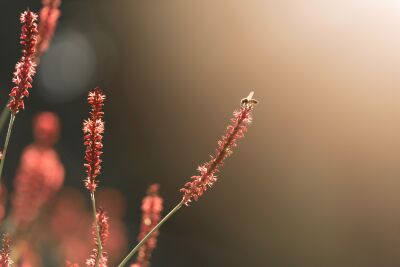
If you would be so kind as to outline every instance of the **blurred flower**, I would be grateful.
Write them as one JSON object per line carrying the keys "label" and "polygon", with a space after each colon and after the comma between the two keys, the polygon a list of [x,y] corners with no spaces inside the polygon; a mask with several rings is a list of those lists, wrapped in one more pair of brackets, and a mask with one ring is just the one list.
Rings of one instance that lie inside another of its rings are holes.
{"label": "blurred flower", "polygon": [[6,233],[3,237],[2,242],[2,248],[0,252],[0,267],[8,267],[12,265],[13,263],[13,262],[10,258],[11,249],[10,248],[10,238]]}
{"label": "blurred flower", "polygon": [[[158,194],[159,188],[159,184],[153,184],[148,188],[147,196],[143,199],[141,208],[142,210],[142,219],[140,231],[138,238],[138,241],[141,241],[159,222],[161,217],[161,213],[163,209],[163,200]],[[155,231],[142,247],[140,247],[136,261],[132,266],[148,267],[152,251],[156,248],[157,242],[157,236],[159,235],[159,231]]]}
{"label": "blurred flower", "polygon": [[89,119],[85,120],[83,124],[84,142],[85,147],[86,145],[85,158],[86,162],[84,165],[86,168],[87,177],[85,181],[85,185],[91,193],[95,192],[98,182],[96,178],[100,173],[101,166],[100,165],[102,161],[100,158],[102,151],[103,146],[102,141],[102,135],[104,132],[104,124],[103,117],[104,113],[102,110],[104,103],[105,96],[100,88],[96,87],[94,91],[89,92],[88,98],[88,102],[91,107],[90,115]]}
{"label": "blurred flower", "polygon": [[[102,208],[99,208],[96,215],[96,219],[99,229],[99,230],[100,241],[103,246],[105,244],[109,236],[108,225],[108,218]],[[86,266],[90,267],[94,267],[96,262],[96,258],[98,257],[98,244],[96,232],[96,225],[94,222],[92,232],[95,245],[95,247],[92,251],[92,255],[91,256],[86,262]],[[106,267],[107,265],[107,253],[103,251],[102,252],[100,256],[99,267]]]}
{"label": "blurred flower", "polygon": [[62,186],[64,179],[64,169],[54,149],[41,147],[37,145],[31,145],[24,149],[19,167],[14,182],[15,193],[11,203],[12,207],[12,218],[17,227],[23,227],[35,219],[40,209]]}
{"label": "blurred flower", "polygon": [[20,38],[20,42],[23,47],[21,60],[16,64],[13,80],[15,87],[13,87],[10,94],[11,98],[8,104],[8,106],[14,115],[24,108],[24,97],[28,97],[29,95],[28,89],[32,87],[31,82],[32,82],[32,78],[35,73],[35,69],[36,65],[33,61],[37,39],[38,34],[36,20],[37,22],[37,15],[29,10],[21,14],[20,20],[22,24],[22,32]]}
{"label": "blurred flower", "polygon": [[12,218],[17,227],[23,227],[35,219],[40,209],[62,186],[64,179],[64,168],[59,159],[57,152],[50,146],[57,140],[59,125],[58,119],[55,114],[48,112],[42,112],[34,118],[34,131],[35,143],[25,148],[22,154],[20,164],[14,182],[15,193],[11,203],[12,207]]}
{"label": "blurred flower", "polygon": [[61,0],[42,0],[43,7],[40,12],[39,20],[38,33],[38,39],[36,49],[36,57],[38,58],[42,54],[47,51],[52,38],[55,31],[60,13],[59,7],[61,3]]}
{"label": "blurred flower", "polygon": [[110,266],[117,266],[120,260],[125,254],[127,249],[128,239],[127,230],[126,226],[124,222],[124,217],[126,210],[126,201],[122,193],[116,189],[110,188],[102,188],[102,190],[99,190],[96,197],[96,202],[106,210],[109,218],[109,238],[105,247],[108,253],[108,262]]}
{"label": "blurred flower", "polygon": [[251,122],[252,118],[251,112],[254,106],[258,102],[252,98],[253,92],[251,92],[248,98],[243,99],[241,109],[234,112],[234,116],[231,120],[232,124],[227,127],[227,131],[218,142],[218,145],[215,154],[209,161],[198,167],[200,175],[192,176],[191,181],[186,183],[180,191],[184,194],[182,200],[186,206],[193,200],[197,201],[200,196],[207,190],[207,187],[211,187],[217,179],[216,174],[223,165],[225,159],[233,153],[233,149],[238,145],[236,143],[238,139],[242,138],[247,130],[247,125]]}
{"label": "blurred flower", "polygon": [[51,235],[56,243],[62,258],[67,259],[72,262],[84,263],[91,252],[92,239],[91,232],[91,223],[92,217],[91,213],[87,212],[85,205],[85,199],[83,195],[79,190],[72,188],[65,188],[59,195],[59,197],[55,203],[53,211],[51,215],[50,228]]}
{"label": "blurred flower", "polygon": [[50,146],[55,144],[58,140],[59,135],[60,125],[58,117],[55,113],[49,112],[40,112],[35,118],[33,127],[35,142],[43,146]]}

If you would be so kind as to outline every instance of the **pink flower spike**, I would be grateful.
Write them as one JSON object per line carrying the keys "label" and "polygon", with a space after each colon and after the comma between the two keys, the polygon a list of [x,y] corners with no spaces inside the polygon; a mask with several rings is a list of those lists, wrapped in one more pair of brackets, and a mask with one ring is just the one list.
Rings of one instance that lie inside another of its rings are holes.
{"label": "pink flower spike", "polygon": [[[161,218],[161,213],[163,209],[163,199],[158,195],[159,188],[159,184],[154,184],[149,187],[147,192],[147,196],[143,199],[141,208],[142,210],[142,218],[140,232],[138,238],[139,243],[156,225],[157,225]],[[150,266],[150,259],[152,252],[156,247],[157,243],[157,238],[159,234],[159,231],[155,231],[140,248],[138,254],[137,259],[134,266],[145,267]]]}
{"label": "pink flower spike", "polygon": [[104,124],[103,117],[104,113],[102,110],[104,104],[105,96],[100,88],[96,86],[95,91],[89,92],[88,98],[88,102],[91,107],[90,115],[89,119],[85,120],[83,124],[84,142],[85,147],[86,145],[85,158],[86,163],[85,163],[87,178],[86,176],[85,184],[86,188],[92,193],[94,193],[97,187],[98,182],[96,179],[100,173],[101,165],[102,160],[100,158],[102,151],[103,146],[102,141],[102,135],[104,132]]}
{"label": "pink flower spike", "polygon": [[12,265],[13,263],[13,262],[10,258],[11,251],[10,246],[11,240],[10,238],[6,233],[3,237],[2,244],[2,248],[0,252],[0,267],[8,267]]}
{"label": "pink flower spike", "polygon": [[61,0],[42,0],[42,4],[43,6],[40,12],[40,17],[38,31],[39,32],[36,52],[37,59],[42,54],[47,51],[57,26],[58,20],[60,13],[59,7],[61,3]]}
{"label": "pink flower spike", "polygon": [[203,164],[198,167],[199,175],[191,176],[191,181],[186,183],[180,191],[183,193],[183,202],[186,206],[193,200],[197,201],[204,192],[216,182],[217,178],[216,174],[224,164],[224,160],[232,154],[234,149],[237,145],[237,140],[243,137],[247,130],[247,126],[252,122],[252,112],[254,105],[258,103],[258,101],[252,98],[254,93],[252,91],[248,97],[241,100],[241,110],[233,112],[234,116],[231,120],[232,124],[227,127],[227,131],[218,142],[218,145],[214,156],[211,156],[211,160]]}
{"label": "pink flower spike", "polygon": [[[109,236],[108,218],[106,215],[105,211],[101,208],[99,208],[96,215],[99,231],[100,241],[103,247]],[[96,263],[96,261],[98,254],[98,244],[96,230],[96,225],[94,222],[92,232],[94,240],[95,247],[92,251],[92,255],[91,256],[86,262],[86,266],[89,267],[94,267]],[[106,252],[102,251],[100,256],[99,267],[107,267],[107,260],[108,260]]]}
{"label": "pink flower spike", "polygon": [[33,61],[37,39],[38,32],[36,23],[38,15],[28,10],[21,14],[20,20],[22,24],[22,30],[20,38],[20,42],[23,47],[21,60],[16,64],[13,80],[13,82],[15,85],[12,89],[10,94],[11,98],[7,106],[15,116],[21,109],[24,109],[24,98],[29,96],[28,88],[29,89],[33,86],[31,85],[35,71],[36,65]]}

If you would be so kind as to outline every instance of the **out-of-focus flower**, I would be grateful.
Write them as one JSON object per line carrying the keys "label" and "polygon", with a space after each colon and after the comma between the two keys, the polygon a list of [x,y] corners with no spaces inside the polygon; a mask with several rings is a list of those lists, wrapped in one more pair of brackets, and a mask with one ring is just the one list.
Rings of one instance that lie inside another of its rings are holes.
{"label": "out-of-focus flower", "polygon": [[106,210],[109,218],[109,231],[110,235],[106,245],[104,246],[108,253],[108,262],[110,266],[117,266],[120,260],[125,254],[127,249],[128,239],[127,229],[124,220],[124,216],[126,212],[126,201],[122,193],[116,189],[108,188],[103,188],[97,192],[96,201],[101,206]]}
{"label": "out-of-focus flower", "polygon": [[29,95],[28,89],[32,87],[31,82],[32,82],[32,78],[35,73],[36,64],[34,62],[35,47],[36,47],[38,31],[36,22],[37,20],[37,15],[29,10],[22,13],[20,20],[22,24],[22,32],[20,38],[20,42],[23,47],[21,60],[16,64],[13,80],[13,82],[15,85],[12,89],[10,94],[11,98],[8,104],[9,108],[14,115],[24,108],[24,97],[28,97]]}
{"label": "out-of-focus flower", "polygon": [[[163,209],[163,199],[158,195],[159,189],[159,184],[153,184],[148,188],[147,196],[143,199],[141,208],[142,210],[142,218],[140,232],[138,237],[138,241],[142,240],[158,223],[161,217],[161,213]],[[157,238],[159,234],[159,231],[155,231],[151,236],[145,243],[144,245],[140,247],[136,261],[133,265],[140,267],[148,267],[149,265],[150,259],[152,252],[156,247],[157,243]]]}
{"label": "out-of-focus flower", "polygon": [[60,13],[59,7],[61,3],[61,0],[42,0],[43,7],[40,12],[39,20],[38,35],[38,39],[36,49],[36,57],[39,58],[41,54],[47,51],[56,28],[58,20]]}
{"label": "out-of-focus flower", "polygon": [[42,146],[49,146],[53,145],[58,141],[60,126],[59,120],[57,115],[51,112],[41,112],[35,117],[34,122],[33,128],[35,141],[38,144]]}
{"label": "out-of-focus flower", "polygon": [[34,119],[34,131],[35,143],[24,149],[14,182],[15,193],[11,203],[12,207],[12,211],[11,215],[13,220],[17,227],[23,227],[34,220],[42,206],[58,192],[62,185],[64,180],[64,167],[60,161],[57,153],[51,146],[57,139],[59,127],[58,117],[54,114],[49,112],[42,112]]}
{"label": "out-of-focus flower", "polygon": [[[106,242],[109,236],[108,223],[108,218],[102,208],[99,208],[96,215],[96,219],[99,230],[100,241],[103,246]],[[95,243],[95,247],[92,251],[92,255],[91,256],[86,262],[86,266],[89,267],[94,267],[98,256],[98,242],[96,232],[96,223],[94,223],[92,227],[93,227],[93,231],[92,231],[94,243]],[[107,267],[107,253],[103,251],[102,252],[100,256],[99,267]]]}
{"label": "out-of-focus flower", "polygon": [[85,155],[85,159],[86,163],[84,165],[86,168],[86,172],[87,176],[85,182],[86,187],[91,193],[95,192],[98,182],[95,178],[100,174],[101,164],[102,160],[100,158],[102,151],[103,146],[102,141],[102,135],[104,132],[104,124],[103,117],[104,113],[102,110],[104,104],[105,96],[100,88],[96,87],[94,91],[89,92],[88,98],[88,102],[91,107],[90,115],[88,119],[84,121],[83,126],[84,140],[84,144],[86,147]]}
{"label": "out-of-focus flower", "polygon": [[11,266],[13,262],[10,258],[11,249],[10,248],[10,238],[6,233],[3,237],[2,242],[2,248],[0,251],[0,267],[7,267]]}
{"label": "out-of-focus flower", "polygon": [[63,259],[67,259],[72,262],[80,263],[84,263],[91,252],[92,241],[91,228],[92,214],[86,211],[84,194],[75,188],[67,188],[62,190],[56,202],[55,201],[51,219],[49,229],[53,238],[57,245],[59,252]]}
{"label": "out-of-focus flower", "polygon": [[18,170],[14,182],[15,193],[11,203],[12,207],[12,218],[17,227],[24,227],[36,217],[40,209],[62,186],[64,179],[64,169],[60,161],[56,152],[51,148],[46,148],[35,145],[29,145],[23,152],[19,169]]}
{"label": "out-of-focus flower", "polygon": [[226,134],[222,136],[218,143],[215,155],[211,156],[211,160],[197,167],[200,174],[191,177],[191,181],[186,183],[180,191],[184,194],[182,200],[186,206],[193,200],[197,201],[200,196],[207,190],[207,187],[211,187],[217,179],[216,174],[223,165],[225,159],[233,153],[233,149],[238,145],[236,143],[238,139],[242,138],[247,130],[247,125],[251,123],[252,119],[252,111],[254,106],[257,102],[256,100],[252,99],[253,93],[252,91],[249,96],[241,101],[241,106],[240,110],[234,112],[234,116],[231,120],[232,124],[228,126]]}

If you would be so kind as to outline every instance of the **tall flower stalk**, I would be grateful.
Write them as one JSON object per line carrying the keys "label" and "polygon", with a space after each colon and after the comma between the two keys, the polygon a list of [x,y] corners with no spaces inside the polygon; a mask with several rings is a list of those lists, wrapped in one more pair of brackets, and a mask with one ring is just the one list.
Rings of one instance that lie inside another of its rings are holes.
{"label": "tall flower stalk", "polygon": [[11,113],[8,129],[3,150],[3,157],[0,163],[0,181],[2,176],[2,172],[5,160],[12,129],[16,114],[20,111],[24,109],[24,98],[29,96],[29,89],[33,86],[31,85],[35,71],[36,66],[34,59],[38,33],[37,26],[37,15],[29,10],[27,10],[21,14],[20,20],[22,24],[20,39],[20,42],[23,47],[22,52],[22,56],[20,60],[16,65],[13,80],[14,86],[11,91],[10,96],[10,100],[7,105]]}
{"label": "tall flower stalk", "polygon": [[[39,64],[41,55],[46,52],[50,44],[56,28],[58,23],[58,19],[61,13],[59,7],[61,4],[61,0],[42,0],[42,8],[40,11],[38,30],[36,45],[33,60],[36,64]],[[10,112],[10,110],[6,105],[0,115],[0,132],[1,132],[6,122]]]}
{"label": "tall flower stalk", "polygon": [[224,163],[225,159],[229,157],[233,152],[233,150],[237,145],[237,140],[243,138],[248,126],[252,120],[252,111],[254,107],[258,102],[257,100],[253,99],[254,92],[251,92],[247,97],[241,100],[241,105],[240,110],[233,112],[234,117],[231,120],[231,124],[227,127],[227,131],[218,142],[218,146],[214,154],[209,161],[203,164],[198,167],[199,174],[191,177],[191,181],[187,182],[180,191],[183,193],[182,200],[145,236],[129,253],[117,267],[122,267],[126,265],[130,259],[163,224],[171,217],[183,206],[188,206],[191,201],[193,200],[197,201],[204,192],[216,182],[217,178],[216,174],[219,172]]}
{"label": "tall flower stalk", "polygon": [[91,198],[94,223],[97,240],[96,244],[97,246],[97,255],[94,267],[98,267],[101,260],[102,250],[102,243],[99,226],[98,218],[96,214],[96,210],[95,193],[98,183],[97,177],[100,173],[102,160],[100,158],[103,146],[102,141],[104,131],[103,110],[105,96],[100,88],[96,87],[93,91],[89,92],[88,97],[88,102],[91,108],[88,119],[84,121],[83,125],[84,141],[84,145],[86,146],[85,155],[85,164],[86,172],[85,187],[89,190]]}

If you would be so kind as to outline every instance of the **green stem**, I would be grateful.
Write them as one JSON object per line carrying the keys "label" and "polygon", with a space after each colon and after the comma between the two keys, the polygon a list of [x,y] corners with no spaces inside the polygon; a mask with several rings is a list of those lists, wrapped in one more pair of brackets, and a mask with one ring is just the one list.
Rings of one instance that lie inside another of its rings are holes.
{"label": "green stem", "polygon": [[98,247],[97,252],[97,256],[96,260],[95,267],[98,267],[100,260],[100,259],[102,252],[102,247],[99,230],[99,227],[97,219],[96,205],[94,193],[91,193],[91,198],[93,214],[95,226],[96,231],[97,245]]}
{"label": "green stem", "polygon": [[5,160],[8,146],[10,138],[13,125],[15,119],[15,115],[13,114],[11,114],[11,115],[8,127],[7,133],[3,150],[3,156],[0,162],[0,182],[1,184],[2,173]]}
{"label": "green stem", "polygon": [[7,106],[7,104],[3,109],[0,116],[0,131],[1,133],[3,129],[9,114],[10,114],[10,110]]}
{"label": "green stem", "polygon": [[118,267],[122,267],[127,264],[127,263],[130,259],[139,249],[155,231],[157,231],[167,220],[183,206],[184,202],[182,201],[176,205],[157,225],[134,247],[124,259],[118,266]]}

